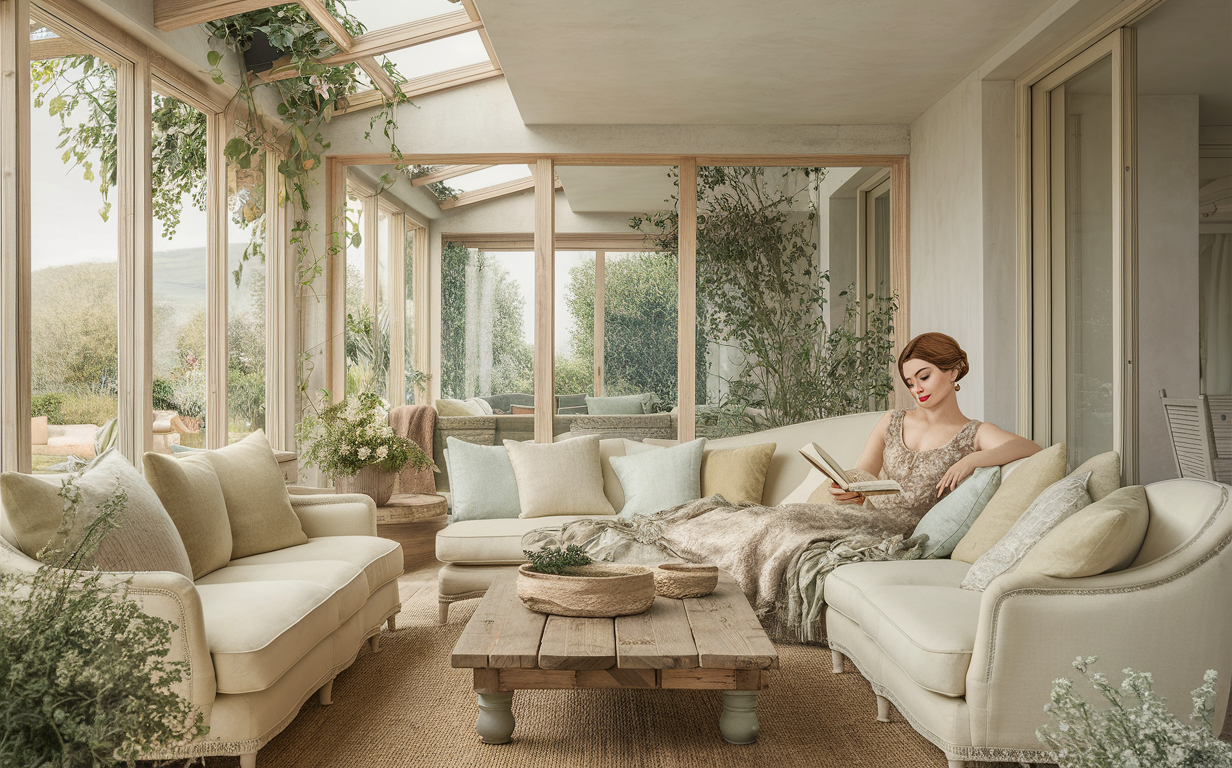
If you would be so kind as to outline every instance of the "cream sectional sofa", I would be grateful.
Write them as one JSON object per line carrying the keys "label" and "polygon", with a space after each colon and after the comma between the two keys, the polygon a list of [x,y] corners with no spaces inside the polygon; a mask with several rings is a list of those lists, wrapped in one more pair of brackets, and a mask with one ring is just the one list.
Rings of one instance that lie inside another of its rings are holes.
{"label": "cream sectional sofa", "polygon": [[[357,495],[291,496],[291,505],[309,539],[305,544],[241,558],[193,582],[177,572],[116,573],[114,581],[131,580],[130,597],[140,601],[145,612],[169,620],[178,627],[171,639],[171,661],[188,661],[189,671],[178,690],[203,713],[210,730],[203,738],[169,752],[148,757],[165,759],[214,755],[239,755],[242,768],[254,768],[257,752],[293,720],[303,703],[315,692],[322,704],[329,704],[335,675],[352,664],[365,640],[379,651],[379,630],[401,610],[397,579],[403,569],[402,545],[376,536],[376,508],[370,497]],[[6,518],[0,509],[0,568],[7,573],[36,571],[40,563],[22,554]]]}
{"label": "cream sectional sofa", "polygon": [[[1204,670],[1217,669],[1216,728],[1225,721],[1232,671],[1232,487],[1202,480],[1172,480],[1146,486],[1150,517],[1143,548],[1129,569],[1082,579],[1061,579],[1010,572],[993,581],[983,593],[958,588],[970,565],[949,559],[860,563],[841,566],[824,582],[826,628],[838,674],[846,656],[868,680],[878,697],[878,720],[886,720],[890,703],[957,768],[967,761],[1049,761],[1034,731],[1047,720],[1044,710],[1054,678],[1074,675],[1071,664],[1076,656],[1099,655],[1101,668],[1113,676],[1126,666],[1153,673],[1157,687],[1183,721],[1189,713],[1189,692],[1200,684]],[[437,533],[442,623],[452,601],[483,595],[495,574],[523,562],[520,541],[525,532],[574,520],[563,517],[458,522]],[[818,441],[843,466],[854,466],[880,412],[810,422],[711,442],[715,448],[777,443],[761,501],[776,505],[804,480],[811,468],[796,450],[807,441]]]}

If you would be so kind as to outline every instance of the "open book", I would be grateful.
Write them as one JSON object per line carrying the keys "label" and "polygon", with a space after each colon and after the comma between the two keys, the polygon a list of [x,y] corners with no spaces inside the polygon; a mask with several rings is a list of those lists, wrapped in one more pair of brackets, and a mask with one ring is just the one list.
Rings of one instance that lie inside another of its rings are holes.
{"label": "open book", "polygon": [[799,451],[811,464],[828,477],[842,490],[859,493],[865,496],[901,493],[903,487],[896,481],[892,480],[852,481],[845,471],[819,446],[815,443],[811,443]]}

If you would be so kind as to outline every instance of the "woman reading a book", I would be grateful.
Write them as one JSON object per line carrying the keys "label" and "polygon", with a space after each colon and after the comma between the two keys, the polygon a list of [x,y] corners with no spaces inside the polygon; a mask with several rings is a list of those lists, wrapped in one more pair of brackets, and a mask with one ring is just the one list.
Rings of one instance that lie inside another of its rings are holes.
{"label": "woman reading a book", "polygon": [[843,490],[832,482],[828,489],[836,503],[861,504],[872,513],[885,518],[885,528],[909,535],[924,514],[941,498],[980,467],[1002,465],[1040,451],[1040,446],[991,424],[969,419],[961,412],[955,395],[969,368],[966,354],[952,337],[939,333],[925,333],[913,338],[904,348],[898,360],[899,374],[918,405],[912,411],[894,410],[882,417],[870,435],[856,469],[848,473],[854,480],[872,481],[881,476],[897,481],[902,487],[901,493],[865,497],[858,492]]}

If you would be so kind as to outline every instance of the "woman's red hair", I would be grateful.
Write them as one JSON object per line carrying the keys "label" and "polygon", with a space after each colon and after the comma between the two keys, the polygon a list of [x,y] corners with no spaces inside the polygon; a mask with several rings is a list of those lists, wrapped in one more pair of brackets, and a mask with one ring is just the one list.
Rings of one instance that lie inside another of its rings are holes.
{"label": "woman's red hair", "polygon": [[898,359],[898,365],[900,376],[906,385],[906,378],[903,372],[903,366],[908,360],[917,359],[933,364],[942,371],[958,371],[957,380],[963,378],[969,370],[969,366],[966,354],[955,339],[943,333],[931,332],[916,336],[904,347]]}

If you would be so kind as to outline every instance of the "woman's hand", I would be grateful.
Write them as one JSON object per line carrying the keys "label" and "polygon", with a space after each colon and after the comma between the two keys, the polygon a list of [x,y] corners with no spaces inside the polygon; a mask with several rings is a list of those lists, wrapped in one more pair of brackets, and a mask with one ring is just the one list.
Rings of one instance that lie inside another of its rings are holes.
{"label": "woman's hand", "polygon": [[964,480],[973,473],[974,469],[982,465],[976,461],[973,454],[969,454],[958,461],[949,468],[938,484],[937,489],[937,497],[941,496],[946,492],[955,488]]}
{"label": "woman's hand", "polygon": [[831,480],[829,490],[836,502],[845,503],[862,504],[866,498],[863,495],[855,492],[845,491],[842,490]]}

